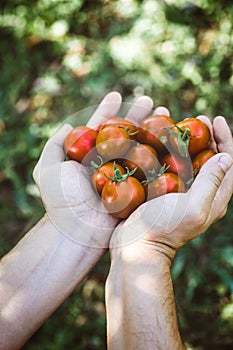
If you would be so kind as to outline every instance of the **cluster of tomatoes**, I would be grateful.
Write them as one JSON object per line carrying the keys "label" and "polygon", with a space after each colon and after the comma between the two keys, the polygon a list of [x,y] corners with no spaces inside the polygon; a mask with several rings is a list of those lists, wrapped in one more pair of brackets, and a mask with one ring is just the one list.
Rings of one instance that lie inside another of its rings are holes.
{"label": "cluster of tomatoes", "polygon": [[68,158],[89,166],[92,170],[91,182],[93,187],[102,200],[107,211],[115,217],[125,219],[139,206],[144,202],[171,192],[184,192],[188,190],[203,164],[216,153],[208,148],[210,143],[210,131],[206,124],[196,118],[188,118],[176,123],[171,117],[164,115],[151,115],[142,120],[139,126],[128,120],[117,116],[111,117],[104,123],[95,129],[84,126],[77,126],[65,137],[64,148]]}

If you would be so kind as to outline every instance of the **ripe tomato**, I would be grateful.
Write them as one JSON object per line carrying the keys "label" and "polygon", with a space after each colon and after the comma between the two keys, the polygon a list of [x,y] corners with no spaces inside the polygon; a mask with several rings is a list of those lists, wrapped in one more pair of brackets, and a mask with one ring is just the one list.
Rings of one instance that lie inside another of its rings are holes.
{"label": "ripe tomato", "polygon": [[192,156],[207,148],[210,142],[210,132],[208,126],[200,120],[196,118],[188,118],[179,122],[172,128],[170,137],[170,141],[172,148],[182,156],[188,156],[188,152]]}
{"label": "ripe tomato", "polygon": [[164,174],[160,176],[151,182],[148,183],[146,187],[147,196],[147,200],[152,200],[150,199],[156,198],[165,194],[175,192],[185,192],[185,186],[183,182],[176,174],[172,173],[164,173]]}
{"label": "ripe tomato", "polygon": [[175,121],[171,117],[163,115],[151,115],[142,120],[139,126],[137,135],[136,137],[138,142],[150,145],[156,149],[159,153],[163,153],[167,152],[167,145],[169,141],[169,134],[165,128],[170,128],[175,125]]}
{"label": "ripe tomato", "polygon": [[140,181],[144,180],[146,177],[148,171],[152,169],[158,170],[159,168],[159,163],[157,157],[157,153],[153,147],[148,145],[138,143],[129,150],[125,156],[125,158],[122,163],[123,167],[128,168],[130,171],[136,168],[138,168],[137,169],[133,176],[137,178]]}
{"label": "ripe tomato", "polygon": [[[109,181],[106,175],[109,177],[114,177],[114,162],[107,162],[98,168],[94,174],[92,176],[91,181],[94,188],[94,190],[95,188],[100,195],[106,182]],[[116,167],[120,173],[120,174],[124,174],[125,173],[125,169],[121,166],[119,164],[115,163]]]}
{"label": "ripe tomato", "polygon": [[99,155],[104,158],[109,160],[118,158],[122,156],[127,152],[130,147],[130,137],[125,129],[121,127],[119,127],[115,125],[107,125],[107,126],[100,130],[98,133],[96,140],[96,148]]}
{"label": "ripe tomato", "polygon": [[120,127],[125,128],[131,139],[135,139],[136,137],[137,129],[138,129],[136,125],[132,122],[126,119],[116,116],[112,116],[105,122],[100,126],[99,131],[101,130],[108,125],[114,125]]}
{"label": "ripe tomato", "polygon": [[119,182],[109,180],[104,186],[102,192],[102,199],[105,207],[108,212],[113,216],[121,219],[125,219],[139,206],[145,201],[145,192],[143,187],[139,181],[135,178],[130,175],[127,179]]}
{"label": "ripe tomato", "polygon": [[216,154],[216,152],[210,149],[207,149],[197,154],[195,158],[193,159],[192,166],[193,170],[196,176],[198,174],[201,168],[205,163],[209,159]]}
{"label": "ripe tomato", "polygon": [[162,165],[166,164],[167,168],[168,166],[167,172],[177,174],[183,181],[185,183],[193,177],[192,164],[192,160],[188,157],[182,157],[178,154],[176,154],[168,153],[162,157],[160,161]]}
{"label": "ripe tomato", "polygon": [[64,141],[64,148],[67,155],[69,159],[74,160],[80,163],[84,160],[84,163],[87,164],[88,160],[84,159],[88,154],[94,148],[96,143],[97,131],[88,127],[84,126],[78,126],[74,128],[67,134],[67,135]]}

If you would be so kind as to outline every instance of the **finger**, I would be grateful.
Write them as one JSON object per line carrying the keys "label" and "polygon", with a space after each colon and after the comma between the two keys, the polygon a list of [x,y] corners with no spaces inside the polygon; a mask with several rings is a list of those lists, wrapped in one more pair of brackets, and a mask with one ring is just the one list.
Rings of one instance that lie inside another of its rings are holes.
{"label": "finger", "polygon": [[131,121],[137,125],[147,116],[151,113],[151,110],[153,106],[153,102],[151,98],[147,96],[141,96],[135,101],[133,105],[128,112],[126,118],[127,119]]}
{"label": "finger", "polygon": [[159,114],[167,116],[170,116],[170,112],[169,111],[166,107],[162,106],[158,106],[154,111],[154,114]]}
{"label": "finger", "polygon": [[212,214],[212,216],[215,222],[224,216],[226,212],[227,206],[232,196],[233,192],[233,166],[231,166],[231,167],[227,172],[217,191],[215,198],[212,204],[212,210],[211,208]]}
{"label": "finger", "polygon": [[216,141],[219,152],[226,152],[230,154],[233,158],[233,140],[231,131],[224,117],[220,116],[217,116],[213,121],[213,129],[214,137]]}
{"label": "finger", "polygon": [[64,144],[64,140],[66,136],[73,128],[68,124],[64,124],[47,142],[41,155],[42,160],[44,165],[60,162],[64,161],[66,154],[65,155],[63,144]]}
{"label": "finger", "polygon": [[64,141],[65,137],[72,129],[72,127],[68,124],[64,124],[47,142],[43,150],[39,160],[33,172],[33,177],[37,184],[38,184],[39,181],[40,171],[55,163],[58,163],[63,162],[66,156],[63,146]]}
{"label": "finger", "polygon": [[[199,173],[191,187],[190,192],[191,197],[192,201],[199,212],[203,214],[209,214],[212,204],[215,199],[218,190],[223,188],[221,184],[228,171],[232,166],[233,162],[232,158],[226,153],[219,153],[208,160],[201,169],[200,173]],[[227,200],[227,196],[224,191],[223,202]]]}
{"label": "finger", "polygon": [[203,115],[199,115],[197,118],[207,125],[210,131],[210,134],[211,136],[209,148],[216,152],[217,154],[217,148],[213,133],[213,128],[212,124],[210,120],[207,116]]}
{"label": "finger", "polygon": [[95,127],[103,123],[111,116],[115,116],[118,112],[120,108],[122,100],[121,95],[117,92],[113,91],[113,92],[108,93],[103,99],[91,117],[87,124],[88,127]]}

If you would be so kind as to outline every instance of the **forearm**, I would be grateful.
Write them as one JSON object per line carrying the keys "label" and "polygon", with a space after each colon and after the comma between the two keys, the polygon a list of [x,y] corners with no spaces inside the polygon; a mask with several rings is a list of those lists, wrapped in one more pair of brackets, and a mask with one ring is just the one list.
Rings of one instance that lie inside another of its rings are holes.
{"label": "forearm", "polygon": [[41,324],[65,299],[74,289],[78,284],[87,274],[104,253],[101,249],[85,247],[78,244],[70,240],[56,230],[46,216],[20,241],[12,251],[2,258],[0,268],[0,349],[7,350],[19,349],[23,344]]}
{"label": "forearm", "polygon": [[107,280],[106,295],[108,339],[109,350],[127,349],[150,350],[179,350],[183,348],[178,328],[172,283],[170,271],[170,260],[156,251],[153,247],[144,247],[134,243],[119,249],[115,248],[112,251],[112,261],[109,275]]}

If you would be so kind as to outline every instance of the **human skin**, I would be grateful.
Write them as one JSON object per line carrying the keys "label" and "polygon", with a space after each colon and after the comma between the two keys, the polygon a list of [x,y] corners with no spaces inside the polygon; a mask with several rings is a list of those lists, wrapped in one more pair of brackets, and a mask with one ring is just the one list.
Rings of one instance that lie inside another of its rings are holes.
{"label": "human skin", "polygon": [[[7,255],[2,258],[0,264],[0,350],[13,350],[20,349],[27,340],[69,295],[107,251],[111,234],[118,221],[108,214],[93,190],[89,179],[83,166],[73,161],[64,161],[66,156],[63,149],[64,138],[72,128],[70,125],[64,125],[46,144],[39,161],[34,171],[34,178],[39,188],[46,211],[44,216]],[[117,113],[121,105],[121,97],[119,93],[113,92],[105,96],[103,100],[88,122],[88,126],[94,127],[104,122],[110,116]],[[136,100],[128,112],[128,117],[137,110],[138,114],[141,118],[145,117],[152,107],[152,100],[145,96]]]}
{"label": "human skin", "polygon": [[177,250],[192,239],[204,233],[211,224],[220,219],[225,215],[229,201],[233,192],[233,145],[231,131],[223,117],[216,117],[211,125],[210,120],[204,116],[198,117],[209,126],[212,135],[211,148],[220,153],[211,158],[203,167],[187,193],[171,194],[149,201],[137,209],[126,221],[121,223],[115,230],[110,241],[111,265],[106,285],[107,333],[109,350],[127,349],[142,350],[179,350],[184,348],[180,334],[177,319],[171,273],[171,266]]}

